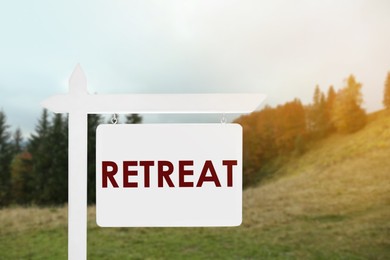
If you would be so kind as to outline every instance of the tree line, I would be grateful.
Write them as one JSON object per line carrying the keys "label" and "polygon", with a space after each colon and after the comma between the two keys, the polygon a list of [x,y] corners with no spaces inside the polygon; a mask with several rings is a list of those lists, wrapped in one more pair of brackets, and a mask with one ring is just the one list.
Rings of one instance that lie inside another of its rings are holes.
{"label": "tree line", "polygon": [[[365,126],[367,120],[365,111],[362,107],[363,99],[361,91],[362,84],[358,82],[354,76],[350,75],[345,81],[345,86],[336,92],[333,86],[329,87],[326,93],[322,92],[318,84],[315,88],[312,103],[305,105],[298,99],[273,107],[267,106],[260,111],[242,116],[235,121],[243,126],[244,141],[243,158],[244,186],[255,184],[274,172],[275,168],[270,167],[270,162],[275,162],[275,160],[291,155],[299,155],[305,152],[310,143],[326,137],[335,132],[343,134],[348,134],[356,132]],[[390,111],[390,71],[385,82],[383,103],[386,109]]]}
{"label": "tree line", "polygon": [[[280,157],[291,154],[299,155],[305,152],[310,142],[324,138],[332,133],[337,132],[345,134],[356,132],[366,124],[366,113],[361,107],[363,100],[361,92],[362,85],[352,74],[345,82],[345,86],[336,92],[331,85],[325,94],[319,86],[315,87],[312,104],[303,105],[299,98],[275,107],[267,106],[260,111],[239,118],[235,121],[243,126],[244,138],[243,160],[244,172],[244,185],[248,186],[267,176],[267,163]],[[0,207],[12,204],[25,204],[48,205],[62,204],[68,201],[68,119],[66,115],[60,114],[50,114],[47,110],[43,110],[36,126],[35,131],[28,140],[23,141],[21,129],[17,129],[14,133],[10,132],[5,113],[0,110]],[[96,127],[105,120],[101,115],[91,114],[88,119],[88,203],[95,203],[95,163]],[[390,112],[390,71],[385,82],[383,103]],[[126,115],[126,123],[141,123],[143,118],[136,114]]]}
{"label": "tree line", "polygon": [[[51,114],[44,108],[36,126],[35,131],[27,141],[23,142],[21,130],[17,129],[14,134],[10,134],[9,127],[6,122],[6,116],[4,112],[0,110],[0,207],[12,204],[56,205],[66,203],[68,199],[68,116],[61,114]],[[99,124],[103,123],[104,119],[101,115],[91,114],[88,117],[88,187],[87,191],[88,203],[95,203],[95,164],[96,128]],[[142,117],[137,114],[126,115],[126,123],[134,124],[142,122]],[[108,123],[112,123],[110,119]]]}

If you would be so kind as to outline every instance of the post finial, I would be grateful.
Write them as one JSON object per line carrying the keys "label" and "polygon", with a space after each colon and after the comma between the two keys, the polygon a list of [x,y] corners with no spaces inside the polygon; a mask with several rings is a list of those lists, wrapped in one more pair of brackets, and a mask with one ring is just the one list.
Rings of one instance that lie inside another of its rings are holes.
{"label": "post finial", "polygon": [[78,63],[72,73],[69,80],[69,93],[76,94],[86,94],[88,93],[87,88],[87,80],[84,72],[79,63]]}

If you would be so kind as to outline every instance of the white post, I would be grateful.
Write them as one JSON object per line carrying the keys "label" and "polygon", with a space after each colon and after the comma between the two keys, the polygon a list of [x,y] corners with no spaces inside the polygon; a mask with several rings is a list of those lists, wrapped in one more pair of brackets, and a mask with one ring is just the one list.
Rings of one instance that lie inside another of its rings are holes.
{"label": "white post", "polygon": [[85,74],[78,64],[69,79],[69,94],[54,96],[42,102],[42,106],[56,113],[69,113],[69,153],[68,222],[68,260],[84,260],[87,256],[87,113],[222,113],[249,113],[255,110],[260,103],[265,100],[265,95],[256,93],[250,94],[141,94],[119,95],[89,95],[87,91],[87,83]]}
{"label": "white post", "polygon": [[68,191],[68,259],[86,259],[87,253],[87,153],[87,114],[84,112],[74,112],[69,114],[69,147],[68,151],[69,155],[69,167],[68,182],[69,186]]}
{"label": "white post", "polygon": [[[87,135],[88,131],[87,126],[87,114],[85,110],[80,107],[72,109],[69,103],[67,104],[69,108],[68,137],[69,140],[68,151],[69,160],[68,173],[68,259],[87,259],[87,158],[88,154],[87,145]],[[87,87],[87,83],[85,75],[80,66],[78,65],[72,74],[69,81],[69,95],[77,102],[88,96]]]}

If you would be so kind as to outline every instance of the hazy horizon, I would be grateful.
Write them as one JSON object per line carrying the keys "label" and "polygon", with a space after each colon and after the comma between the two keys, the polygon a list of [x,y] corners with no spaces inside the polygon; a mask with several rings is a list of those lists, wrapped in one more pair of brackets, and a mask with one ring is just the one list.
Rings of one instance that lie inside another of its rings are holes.
{"label": "hazy horizon", "polygon": [[[67,81],[76,64],[80,62],[86,74],[90,93],[223,93],[258,92],[266,94],[268,98],[265,103],[273,106],[284,103],[297,97],[305,104],[310,103],[316,84],[325,92],[331,84],[337,90],[344,86],[344,80],[353,73],[358,81],[363,84],[364,108],[370,112],[381,109],[385,77],[390,69],[390,38],[387,31],[390,26],[390,2],[384,0],[332,1],[309,1],[303,0],[292,2],[286,0],[268,1],[245,0],[185,1],[173,0],[161,2],[153,0],[143,1],[55,1],[39,0],[34,2],[10,1],[3,3],[0,12],[0,27],[3,39],[0,45],[0,107],[7,116],[7,123],[14,129],[20,126],[26,138],[33,131],[41,112],[40,102],[50,96],[67,92]],[[146,122],[196,121],[219,122],[219,115],[212,117],[151,115],[144,118]]]}

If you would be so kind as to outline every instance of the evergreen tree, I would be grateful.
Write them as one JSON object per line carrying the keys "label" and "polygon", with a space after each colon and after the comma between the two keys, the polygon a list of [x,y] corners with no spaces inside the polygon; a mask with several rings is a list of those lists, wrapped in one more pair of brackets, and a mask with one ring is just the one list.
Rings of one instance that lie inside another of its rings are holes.
{"label": "evergreen tree", "polygon": [[102,118],[100,115],[96,114],[89,114],[88,117],[88,190],[87,194],[88,202],[89,204],[94,203],[95,203],[96,199],[96,129],[98,125],[102,122]]}
{"label": "evergreen tree", "polygon": [[32,135],[29,141],[28,150],[31,155],[32,173],[34,177],[34,188],[32,194],[32,201],[41,204],[45,201],[45,197],[43,192],[47,184],[48,176],[48,170],[51,166],[52,157],[51,146],[49,139],[50,124],[49,119],[48,111],[44,109],[41,116],[35,129],[36,133]]}
{"label": "evergreen tree", "polygon": [[13,148],[13,157],[10,168],[11,184],[11,195],[13,203],[24,204],[32,202],[32,195],[34,186],[32,172],[31,154],[27,151],[23,151],[23,139],[21,129],[17,128],[13,135],[12,150]]}
{"label": "evergreen tree", "polygon": [[13,137],[13,141],[14,153],[16,154],[20,154],[18,153],[22,152],[23,147],[22,146],[23,138],[22,133],[20,128],[18,127],[14,133]]}
{"label": "evergreen tree", "polygon": [[142,123],[142,117],[137,114],[129,114],[131,115],[126,115],[126,123],[129,124],[138,124]]}
{"label": "evergreen tree", "polygon": [[52,125],[49,130],[48,141],[50,148],[50,150],[45,151],[51,154],[50,166],[47,170],[47,178],[43,190],[43,196],[41,202],[45,204],[62,204],[67,202],[68,196],[68,135],[67,118],[64,119],[63,114],[55,114],[52,123]]}
{"label": "evergreen tree", "polygon": [[25,150],[24,152],[17,154],[14,158],[11,165],[11,176],[12,198],[14,203],[23,204],[30,204],[34,199],[31,195],[34,191],[34,184],[35,186],[34,177],[32,171],[31,154]]}
{"label": "evergreen tree", "polygon": [[47,109],[43,109],[42,112],[41,118],[39,119],[38,124],[35,129],[36,133],[32,134],[31,138],[29,142],[29,146],[28,148],[32,150],[37,150],[41,145],[42,147],[42,141],[43,141],[47,138],[50,126],[49,117]]}
{"label": "evergreen tree", "polygon": [[390,110],[390,72],[388,72],[387,77],[385,82],[384,91],[384,96],[383,103],[386,109]]}
{"label": "evergreen tree", "polygon": [[354,76],[352,74],[347,80],[347,85],[337,93],[335,101],[333,108],[332,117],[334,123],[337,130],[342,133],[351,133],[359,130],[365,125],[366,121],[366,116],[365,111],[360,107],[363,101],[362,97],[361,90],[362,85],[356,81]]}
{"label": "evergreen tree", "polygon": [[47,110],[44,110],[36,128],[36,134],[32,135],[28,149],[31,154],[31,158],[32,170],[34,178],[34,190],[32,193],[33,197],[32,201],[42,205],[46,205],[61,204],[66,202],[68,197],[67,189],[68,185],[68,131],[67,118],[64,118],[62,114],[56,114],[52,119],[52,123],[50,121]]}
{"label": "evergreen tree", "polygon": [[6,116],[4,112],[0,110],[0,207],[6,205],[10,202],[10,190],[11,192],[10,184],[11,186],[10,166],[13,154],[12,150],[12,146],[10,142],[10,135],[9,130],[8,132],[9,127],[6,123]]}

